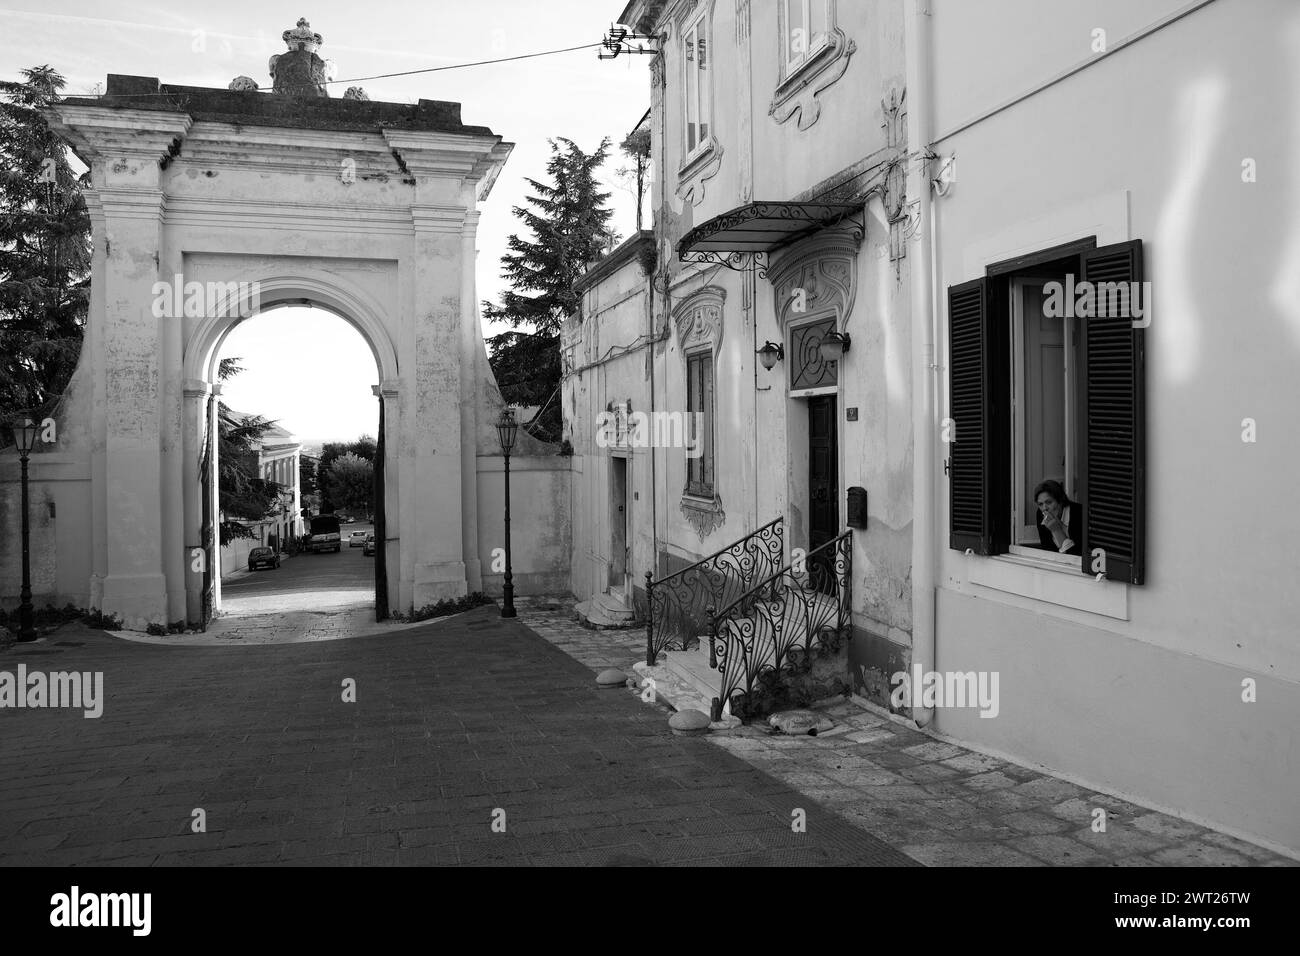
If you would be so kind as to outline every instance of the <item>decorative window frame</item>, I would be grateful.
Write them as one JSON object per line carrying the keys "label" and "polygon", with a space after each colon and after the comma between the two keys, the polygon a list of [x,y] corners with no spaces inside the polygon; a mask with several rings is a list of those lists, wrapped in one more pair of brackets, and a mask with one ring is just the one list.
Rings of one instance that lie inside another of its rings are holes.
{"label": "decorative window frame", "polygon": [[778,60],[781,77],[768,113],[781,125],[796,117],[799,131],[808,129],[820,119],[821,105],[818,97],[844,75],[857,48],[855,43],[838,25],[837,0],[828,1],[826,40],[792,71],[788,67],[786,39],[788,32],[787,0],[778,0]]}
{"label": "decorative window frame", "polygon": [[[827,230],[797,245],[774,262],[769,270],[774,299],[774,310],[787,356],[787,392],[791,398],[837,393],[842,380],[837,369],[837,385],[797,390],[792,388],[794,369],[792,330],[807,323],[833,317],[835,331],[844,332],[852,312],[856,296],[858,276],[858,252],[862,236],[855,232]],[[804,311],[796,311],[796,289],[805,289]]]}
{"label": "decorative window frame", "polygon": [[718,491],[716,469],[716,439],[718,372],[724,329],[723,309],[727,292],[722,286],[706,285],[685,297],[673,310],[672,319],[684,376],[689,374],[689,358],[704,352],[710,352],[713,380],[713,406],[711,420],[715,428],[714,456],[715,462],[714,481],[710,498],[688,492],[689,479],[684,483],[680,506],[682,513],[702,541],[725,522],[725,514]]}
{"label": "decorative window frame", "polygon": [[[682,94],[678,100],[682,113],[679,129],[681,162],[678,171],[675,193],[678,199],[693,206],[699,205],[703,200],[705,192],[704,183],[715,177],[720,170],[724,151],[715,134],[716,124],[716,107],[715,86],[711,79],[717,63],[713,32],[714,0],[691,0],[682,6],[674,22],[676,41],[674,47],[680,60],[679,81]],[[710,57],[710,69],[706,72],[708,76],[709,132],[695,149],[688,152],[686,127],[688,114],[686,101],[688,61],[685,56],[685,38],[688,32],[699,26],[706,41],[706,55]]]}

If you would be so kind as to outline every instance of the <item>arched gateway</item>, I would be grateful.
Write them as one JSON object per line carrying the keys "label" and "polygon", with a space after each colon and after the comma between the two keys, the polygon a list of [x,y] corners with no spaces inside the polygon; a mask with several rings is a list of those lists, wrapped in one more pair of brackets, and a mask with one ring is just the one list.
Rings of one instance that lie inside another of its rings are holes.
{"label": "arched gateway", "polygon": [[[104,97],[63,100],[49,119],[91,169],[92,189],[86,194],[95,232],[91,303],[83,354],[64,412],[65,458],[85,457],[89,502],[72,506],[86,518],[90,606],[119,617],[129,626],[203,619],[207,581],[194,552],[211,534],[215,507],[201,467],[212,431],[215,369],[220,344],[241,317],[229,301],[188,315],[158,303],[156,287],[248,283],[260,308],[306,302],[345,317],[364,335],[380,371],[385,477],[387,600],[396,611],[482,588],[493,538],[480,529],[479,487],[491,487],[489,457],[499,454],[493,424],[501,402],[487,362],[475,305],[476,203],[486,198],[512,147],[488,129],[462,124],[459,104],[422,100],[416,105],[370,102],[358,91],[334,100],[279,63],[275,92],[257,92],[245,77],[223,90],[163,85],[155,78],[110,75]],[[315,52],[295,45],[288,30],[289,58]],[[525,455],[543,450],[521,435]],[[487,502],[490,525],[501,503]]]}

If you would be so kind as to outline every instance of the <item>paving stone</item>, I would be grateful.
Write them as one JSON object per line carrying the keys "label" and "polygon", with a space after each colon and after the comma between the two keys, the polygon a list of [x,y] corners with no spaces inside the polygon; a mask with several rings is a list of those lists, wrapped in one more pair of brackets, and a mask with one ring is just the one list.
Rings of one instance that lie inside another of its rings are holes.
{"label": "paving stone", "polygon": [[1093,865],[1103,860],[1102,856],[1089,847],[1067,836],[1057,835],[1035,835],[1025,837],[1016,841],[1015,845],[1018,849],[1030,854],[1052,865],[1066,866]]}
{"label": "paving stone", "polygon": [[1156,836],[1171,840],[1196,839],[1204,832],[1204,828],[1179,819],[1155,812],[1149,812],[1132,820],[1132,825],[1138,829]]}
{"label": "paving stone", "polygon": [[964,752],[960,748],[950,744],[934,741],[906,747],[902,751],[925,761],[939,761],[956,757]]}
{"label": "paving stone", "polygon": [[1242,855],[1204,841],[1194,841],[1167,848],[1151,853],[1151,859],[1158,864],[1168,866],[1211,866],[1220,867],[1253,865],[1253,861]]}
{"label": "paving stone", "polygon": [[866,730],[852,732],[845,735],[846,740],[862,744],[868,744],[889,739],[894,736],[891,731],[882,729]]}
{"label": "paving stone", "polygon": [[1007,766],[1005,762],[982,754],[971,752],[963,752],[957,755],[940,761],[943,765],[959,771],[977,773],[988,771],[1004,770]]}
{"label": "paving stone", "polygon": [[1066,781],[1051,777],[1040,776],[1034,779],[1016,785],[1016,792],[1030,797],[1041,802],[1053,804],[1082,796],[1082,792],[1079,787]]}
{"label": "paving stone", "polygon": [[964,780],[964,785],[974,790],[990,790],[1015,787],[1018,782],[999,771],[991,771],[974,775]]}
{"label": "paving stone", "polygon": [[1043,861],[994,842],[969,842],[965,843],[938,843],[902,846],[904,853],[927,866],[968,866],[975,867],[998,866],[1041,866]]}
{"label": "paving stone", "polygon": [[1039,812],[1029,811],[1020,811],[1005,815],[1002,819],[1008,826],[1020,832],[1030,834],[1052,834],[1072,829],[1072,824],[1064,819]]}
{"label": "paving stone", "polygon": [[1136,829],[1128,824],[1108,824],[1106,832],[1094,832],[1090,826],[1072,831],[1073,838],[1102,854],[1114,857],[1124,857],[1144,855],[1163,848],[1169,845],[1169,841]]}

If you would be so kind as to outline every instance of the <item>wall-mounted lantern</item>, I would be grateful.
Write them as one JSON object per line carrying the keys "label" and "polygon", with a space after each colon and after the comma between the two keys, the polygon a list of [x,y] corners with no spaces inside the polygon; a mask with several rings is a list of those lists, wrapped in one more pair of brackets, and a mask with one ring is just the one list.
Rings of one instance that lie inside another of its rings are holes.
{"label": "wall-mounted lantern", "polygon": [[820,354],[823,360],[829,362],[839,362],[844,354],[849,350],[851,339],[849,334],[832,331],[827,333],[821,340],[819,347]]}
{"label": "wall-mounted lantern", "polygon": [[768,341],[756,353],[759,357],[764,368],[769,371],[774,368],[776,362],[784,359],[784,349],[782,345]]}

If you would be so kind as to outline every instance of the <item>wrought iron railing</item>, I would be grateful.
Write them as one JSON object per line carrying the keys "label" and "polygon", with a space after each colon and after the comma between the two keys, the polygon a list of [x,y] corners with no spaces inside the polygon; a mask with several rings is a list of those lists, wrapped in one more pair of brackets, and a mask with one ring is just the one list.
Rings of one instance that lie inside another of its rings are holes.
{"label": "wrought iron railing", "polygon": [[846,532],[808,553],[804,558],[757,582],[751,590],[719,609],[709,608],[710,666],[721,671],[720,696],[712,700],[712,719],[720,720],[724,703],[741,691],[751,695],[756,681],[765,670],[775,670],[778,675],[791,663],[791,652],[801,644],[805,655],[812,652],[814,641],[825,644],[848,635],[851,605],[851,531]]}
{"label": "wrought iron railing", "polygon": [[708,608],[729,605],[750,591],[757,582],[773,574],[780,566],[783,553],[783,519],[778,517],[718,552],[655,582],[650,572],[646,572],[647,617],[647,664],[653,667],[660,652],[676,648],[686,650],[708,632]]}

